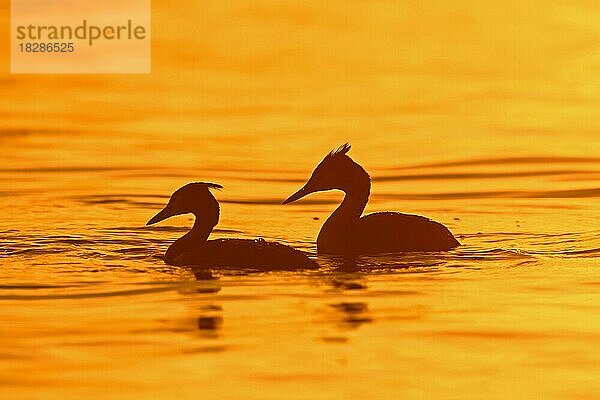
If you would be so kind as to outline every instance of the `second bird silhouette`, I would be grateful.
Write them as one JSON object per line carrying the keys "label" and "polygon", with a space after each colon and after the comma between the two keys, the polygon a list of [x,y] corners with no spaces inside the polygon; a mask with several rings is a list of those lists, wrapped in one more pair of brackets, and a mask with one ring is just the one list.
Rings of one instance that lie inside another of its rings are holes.
{"label": "second bird silhouette", "polygon": [[346,143],[328,154],[315,169],[307,183],[282,203],[286,204],[298,200],[311,193],[328,190],[342,190],[345,194],[344,200],[323,225],[317,239],[317,249],[319,253],[349,255],[418,251],[445,251],[461,245],[446,227],[425,217],[394,212],[378,212],[361,217],[369,198],[371,183],[368,173],[347,155],[351,147]]}
{"label": "second bird silhouette", "polygon": [[148,221],[146,225],[152,225],[173,216],[190,213],[196,217],[193,227],[187,234],[177,240],[169,247],[164,256],[165,263],[178,266],[196,266],[208,268],[236,268],[264,270],[314,269],[319,267],[317,263],[306,256],[303,252],[277,242],[270,242],[260,239],[255,240],[245,239],[225,239],[207,240],[214,227],[218,224],[220,213],[219,204],[210,191],[212,189],[221,189],[222,185],[205,182],[195,182],[186,185],[174,192],[165,208]]}

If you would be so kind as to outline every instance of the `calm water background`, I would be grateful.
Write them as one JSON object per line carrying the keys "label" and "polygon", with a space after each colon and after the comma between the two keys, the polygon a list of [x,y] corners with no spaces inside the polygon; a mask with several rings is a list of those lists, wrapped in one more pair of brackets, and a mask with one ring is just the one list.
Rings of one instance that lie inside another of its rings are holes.
{"label": "calm water background", "polygon": [[[180,2],[153,1],[153,74],[146,76],[10,76],[4,64],[0,81],[0,324],[0,397],[8,399],[137,399],[161,398],[250,399],[519,398],[594,399],[600,397],[600,139],[600,8],[596,2],[346,2]],[[315,255],[315,239],[321,225],[342,195],[323,192],[296,205],[280,206],[280,202],[299,187],[326,152],[348,140],[354,145],[350,155],[372,173],[373,191],[367,211],[395,210],[425,215],[446,224],[464,245],[449,253],[364,258],[354,267],[319,256],[320,271],[293,273],[214,272],[212,276],[163,265],[159,257],[192,223],[188,216],[177,217],[156,227],[143,226],[177,187],[194,180],[219,182],[222,219],[213,237],[259,237],[284,242]],[[8,4],[2,3],[2,17],[8,19]]]}

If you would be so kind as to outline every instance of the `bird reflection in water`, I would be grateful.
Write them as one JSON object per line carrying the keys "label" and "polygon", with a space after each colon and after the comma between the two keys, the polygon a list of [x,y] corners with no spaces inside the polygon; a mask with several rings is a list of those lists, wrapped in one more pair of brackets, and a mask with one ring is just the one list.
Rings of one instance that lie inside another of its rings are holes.
{"label": "bird reflection in water", "polygon": [[[201,306],[202,313],[198,316],[196,327],[202,337],[214,339],[220,337],[219,333],[223,323],[223,319],[222,314],[223,310],[220,305],[212,304]],[[212,270],[195,268],[192,271],[195,278],[199,283],[207,283],[207,285],[200,285],[195,289],[195,293],[217,293],[221,291],[221,286],[219,282],[219,277],[214,274]]]}
{"label": "bird reflection in water", "polygon": [[[221,327],[222,327],[223,319],[221,315],[212,315],[217,311],[210,310],[206,310],[207,314],[203,314],[197,318],[197,327],[201,335],[206,338],[218,338]],[[222,310],[218,311],[221,312]]]}
{"label": "bird reflection in water", "polygon": [[339,312],[340,320],[340,324],[342,328],[353,329],[357,329],[362,325],[373,321],[369,314],[369,309],[367,303],[363,302],[339,302],[341,303],[329,304],[333,309]]}

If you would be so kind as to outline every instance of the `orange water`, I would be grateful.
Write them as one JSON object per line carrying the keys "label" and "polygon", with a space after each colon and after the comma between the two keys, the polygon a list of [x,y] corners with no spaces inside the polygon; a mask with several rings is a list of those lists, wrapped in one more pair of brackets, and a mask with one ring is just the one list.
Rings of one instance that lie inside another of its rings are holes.
{"label": "orange water", "polygon": [[[594,2],[523,1],[517,2],[341,2],[153,2],[153,74],[136,76],[13,76],[3,69],[0,79],[0,323],[0,397],[8,399],[342,399],[468,399],[594,399],[600,397],[600,206],[600,74],[600,7]],[[315,253],[315,238],[323,221],[341,199],[340,193],[321,193],[285,208],[280,202],[299,187],[325,153],[347,140],[354,146],[349,154],[372,174],[373,192],[367,211],[395,210],[426,215],[447,225],[464,245],[451,253],[364,258],[354,270],[340,266],[336,260],[316,257],[322,268],[317,272],[193,274],[191,270],[165,266],[158,256],[191,225],[189,216],[178,217],[153,228],[143,226],[176,188],[195,179],[220,183],[221,221],[213,237],[265,237]],[[0,7],[6,21],[8,4]]]}

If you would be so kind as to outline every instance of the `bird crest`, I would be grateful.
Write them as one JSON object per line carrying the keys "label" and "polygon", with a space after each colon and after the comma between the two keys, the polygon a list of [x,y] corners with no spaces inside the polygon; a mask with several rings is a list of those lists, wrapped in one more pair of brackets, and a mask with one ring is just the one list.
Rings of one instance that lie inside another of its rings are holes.
{"label": "bird crest", "polygon": [[223,186],[219,184],[206,182],[197,182],[197,183],[206,187],[209,189],[214,189],[219,190],[223,189]]}
{"label": "bird crest", "polygon": [[345,143],[337,148],[337,149],[332,150],[329,154],[330,157],[333,157],[339,155],[344,155],[350,151],[351,147],[352,146],[348,143]]}
{"label": "bird crest", "polygon": [[187,184],[175,191],[174,195],[178,194],[180,195],[184,193],[195,193],[205,190],[209,193],[209,189],[215,189],[219,190],[223,188],[223,186],[219,184],[207,182],[193,182]]}

